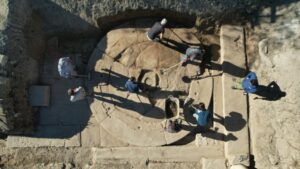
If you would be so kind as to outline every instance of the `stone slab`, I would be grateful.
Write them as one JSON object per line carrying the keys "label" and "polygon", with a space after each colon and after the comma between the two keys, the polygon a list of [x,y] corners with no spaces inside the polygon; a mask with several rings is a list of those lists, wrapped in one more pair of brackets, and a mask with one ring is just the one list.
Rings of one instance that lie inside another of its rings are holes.
{"label": "stone slab", "polygon": [[101,124],[101,126],[113,136],[121,140],[122,141],[131,145],[142,146],[155,146],[162,145],[166,144],[166,141],[164,137],[164,131],[162,126],[160,126],[159,122],[158,124],[154,123],[153,125],[150,124],[148,125],[144,123],[140,122],[136,119],[125,115],[121,118],[115,115],[117,114],[121,115],[123,114],[116,111],[111,115],[113,116],[110,117],[105,119]]}
{"label": "stone slab", "polygon": [[6,112],[7,113],[5,109],[3,107],[1,103],[0,105],[0,129],[1,133],[6,134],[9,130],[8,120],[6,116]]}
{"label": "stone slab", "polygon": [[[230,116],[230,113],[234,112],[240,115],[242,119],[227,121],[225,118],[225,127],[226,129],[234,127],[239,124],[240,120],[248,121],[247,117],[247,106],[246,97],[241,90],[234,90],[231,88],[234,84],[233,77],[241,77],[245,76],[245,68],[244,33],[244,29],[239,26],[233,26],[225,25],[221,27],[220,35],[221,49],[221,59],[223,70],[222,80],[223,86],[223,103],[224,101],[223,110],[224,116]],[[230,141],[226,142],[225,147],[225,153],[227,158],[231,158],[243,154],[249,154],[249,142],[248,127],[247,122],[242,128],[235,131],[226,131],[227,134],[232,133],[238,139],[234,141]],[[247,160],[242,164],[249,165]]]}
{"label": "stone slab", "polygon": [[116,160],[116,159],[120,160],[125,159],[138,159],[159,160],[157,161],[166,160],[172,160],[173,162],[180,161],[184,161],[188,162],[195,161],[199,161],[202,157],[209,158],[219,158],[217,159],[223,158],[223,152],[224,154],[223,148],[217,147],[196,147],[190,146],[186,147],[182,146],[170,146],[166,147],[127,147],[105,148],[92,148],[93,156],[93,160],[96,164],[98,161],[112,159]]}
{"label": "stone slab", "polygon": [[101,134],[100,139],[101,147],[126,147],[130,145],[127,143],[125,143],[118,138],[114,137],[107,131],[102,127],[100,125],[100,136]]}
{"label": "stone slab", "polygon": [[204,134],[196,134],[195,143],[197,147],[206,146],[222,146],[222,147],[224,146],[223,141],[224,143],[223,138],[223,133],[215,132],[207,132]]}
{"label": "stone slab", "polygon": [[180,131],[181,132],[175,133],[169,133],[165,131],[165,133],[164,131],[165,137],[167,144],[171,144],[183,138],[192,132],[196,127],[196,125],[194,124],[189,123],[184,120],[183,120],[181,124],[182,124],[183,127],[182,128]]}
{"label": "stone slab", "polygon": [[101,143],[100,134],[100,126],[95,117],[93,116],[92,115],[89,121],[88,120],[88,125],[84,127],[84,128],[81,132],[81,146],[86,147],[100,147]]}
{"label": "stone slab", "polygon": [[[189,96],[187,97],[194,99],[193,105],[194,104],[198,104],[201,102],[203,102],[207,108],[208,104],[209,105],[212,95],[213,87],[213,79],[210,77],[206,77],[208,78],[205,78],[197,80],[193,80],[191,83],[189,94]],[[208,75],[204,75],[202,76],[206,76]]]}
{"label": "stone slab", "polygon": [[16,136],[12,135],[8,136],[7,141],[7,147],[44,147],[48,146],[61,147],[69,147],[80,146],[80,127],[78,126],[42,126],[44,127],[39,127],[37,133],[31,137],[27,136]]}
{"label": "stone slab", "polygon": [[223,105],[223,94],[222,87],[223,89],[222,82],[222,76],[216,76],[214,77],[213,78],[213,119],[214,117],[213,123],[213,127],[218,130],[219,133],[224,133],[225,131],[224,122]]}
{"label": "stone slab", "polygon": [[1,88],[0,93],[0,95],[1,99],[6,98],[10,92],[11,88],[10,90],[11,86],[11,79],[6,77],[0,76],[0,90]]}
{"label": "stone slab", "polygon": [[103,105],[102,102],[95,101],[95,99],[89,98],[89,102],[90,108],[93,113],[92,113],[95,118],[99,124],[105,119],[109,116],[109,112],[107,112],[107,111]]}
{"label": "stone slab", "polygon": [[1,67],[5,67],[7,63],[8,59],[9,58],[5,55],[0,54],[0,65]]}
{"label": "stone slab", "polygon": [[203,158],[202,161],[202,169],[227,169],[226,164],[226,159],[211,159]]}

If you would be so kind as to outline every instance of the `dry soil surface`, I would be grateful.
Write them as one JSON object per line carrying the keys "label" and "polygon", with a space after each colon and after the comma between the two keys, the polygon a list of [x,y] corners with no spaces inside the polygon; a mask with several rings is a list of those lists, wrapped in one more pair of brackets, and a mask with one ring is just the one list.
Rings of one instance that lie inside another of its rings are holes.
{"label": "dry soil surface", "polygon": [[259,13],[260,19],[260,23],[248,32],[248,58],[250,65],[250,70],[257,73],[260,84],[266,86],[273,81],[277,83],[282,91],[286,92],[286,96],[272,101],[269,100],[255,99],[256,95],[251,95],[249,98],[250,110],[249,114],[250,118],[250,127],[252,148],[252,152],[255,157],[256,168],[261,169],[296,169],[300,168],[300,115],[298,111],[300,107],[299,104],[300,80],[299,76],[300,68],[300,2],[296,2],[288,5],[283,5],[275,7],[275,12],[276,16],[274,22],[270,24],[271,8],[266,8]]}

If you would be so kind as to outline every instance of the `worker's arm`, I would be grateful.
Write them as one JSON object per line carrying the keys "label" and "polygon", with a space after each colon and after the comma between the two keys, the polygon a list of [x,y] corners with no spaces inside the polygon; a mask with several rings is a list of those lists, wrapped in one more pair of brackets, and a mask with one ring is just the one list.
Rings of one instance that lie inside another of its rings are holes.
{"label": "worker's arm", "polygon": [[160,33],[160,39],[163,39],[163,33],[164,32]]}
{"label": "worker's arm", "polygon": [[160,34],[160,39],[163,39],[164,31],[165,33],[165,28],[163,28],[162,32]]}

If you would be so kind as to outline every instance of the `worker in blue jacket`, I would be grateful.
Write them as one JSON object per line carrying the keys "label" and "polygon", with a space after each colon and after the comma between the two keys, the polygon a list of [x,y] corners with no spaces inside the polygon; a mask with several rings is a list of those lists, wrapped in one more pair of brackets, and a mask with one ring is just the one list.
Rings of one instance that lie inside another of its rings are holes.
{"label": "worker in blue jacket", "polygon": [[242,82],[242,86],[244,91],[244,94],[252,93],[256,93],[259,85],[258,82],[256,74],[254,72],[250,72],[243,80]]}
{"label": "worker in blue jacket", "polygon": [[135,77],[130,77],[125,84],[125,87],[129,92],[134,93],[138,92],[140,89],[138,84],[135,79]]}

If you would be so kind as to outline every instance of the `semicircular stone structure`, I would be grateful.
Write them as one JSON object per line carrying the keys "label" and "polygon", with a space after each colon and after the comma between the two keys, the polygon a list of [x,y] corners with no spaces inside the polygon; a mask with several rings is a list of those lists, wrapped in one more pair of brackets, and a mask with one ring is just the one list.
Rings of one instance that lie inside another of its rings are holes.
{"label": "semicircular stone structure", "polygon": [[[177,118],[181,119],[183,128],[177,133],[169,133],[164,130],[165,124],[168,118],[166,111],[166,100],[171,96],[184,100],[188,97],[193,98],[194,103],[204,102],[208,106],[210,103],[212,92],[212,79],[206,74],[207,78],[196,78],[194,77],[199,68],[200,61],[196,60],[194,64],[188,64],[185,66],[178,65],[170,69],[166,69],[180,63],[180,57],[187,47],[186,43],[196,45],[200,43],[194,35],[195,30],[184,28],[166,28],[163,43],[149,41],[145,35],[148,29],[154,22],[151,20],[136,20],[122,25],[109,31],[100,41],[94,51],[89,61],[88,70],[91,74],[91,80],[87,80],[86,84],[90,92],[94,92],[94,97],[88,98],[91,110],[99,123],[109,134],[122,141],[131,145],[140,146],[159,146],[173,143],[183,138],[191,132],[196,126],[195,120],[193,119],[192,114],[181,109],[177,110],[181,113],[171,119]],[[124,90],[125,82],[133,75],[139,82],[143,83],[144,92],[134,93],[130,93]],[[183,81],[183,77],[190,77],[192,82],[188,83]]]}

